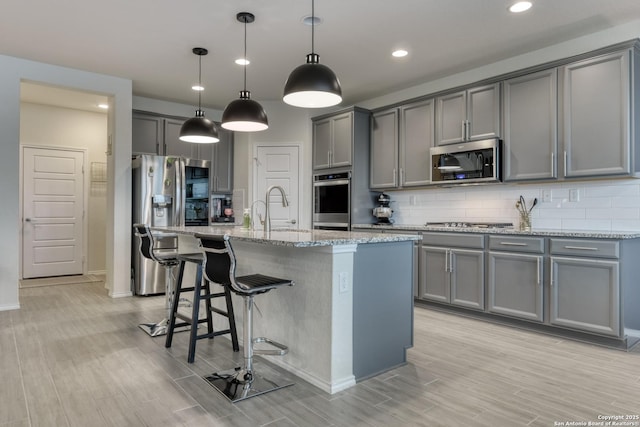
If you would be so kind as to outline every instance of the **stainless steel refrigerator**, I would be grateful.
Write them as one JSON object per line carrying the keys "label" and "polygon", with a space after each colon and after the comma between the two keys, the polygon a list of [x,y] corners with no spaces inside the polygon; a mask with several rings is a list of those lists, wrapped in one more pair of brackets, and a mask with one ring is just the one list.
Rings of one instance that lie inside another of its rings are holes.
{"label": "stainless steel refrigerator", "polygon": [[[146,224],[152,226],[171,226],[210,225],[210,202],[209,179],[210,161],[168,156],[140,155],[134,158],[132,162],[132,222]],[[146,259],[140,254],[138,238],[132,233],[132,290],[137,295],[148,295],[164,293],[166,288],[165,269],[154,261]],[[158,250],[175,250],[178,244],[177,237],[162,237],[156,240]]]}

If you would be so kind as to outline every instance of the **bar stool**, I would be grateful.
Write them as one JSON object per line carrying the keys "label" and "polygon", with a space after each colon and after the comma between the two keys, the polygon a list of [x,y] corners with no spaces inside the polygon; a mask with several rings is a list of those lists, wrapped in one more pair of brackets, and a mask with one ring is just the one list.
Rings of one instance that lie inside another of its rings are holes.
{"label": "bar stool", "polygon": [[[289,351],[286,346],[264,337],[253,338],[253,305],[255,295],[267,292],[282,286],[291,286],[295,283],[290,280],[257,274],[235,277],[236,263],[236,258],[228,235],[220,236],[214,236],[195,234],[205,255],[203,268],[204,274],[207,280],[223,285],[244,299],[244,310],[243,347],[244,365],[231,370],[211,374],[204,377],[206,381],[233,402],[242,400],[271,391],[292,385],[284,376],[275,372],[267,376],[257,373],[253,367],[253,354],[276,355],[284,355]],[[271,345],[274,349],[254,349],[254,343],[265,343]]]}
{"label": "bar stool", "polygon": [[[186,326],[190,326],[189,348],[187,362],[193,364],[195,357],[196,341],[205,338],[212,339],[217,336],[231,334],[233,352],[239,351],[239,347],[233,307],[230,291],[228,287],[223,287],[223,292],[212,293],[209,280],[202,280],[202,268],[204,256],[199,252],[198,254],[180,254],[176,257],[180,263],[178,273],[175,295],[170,315],[165,347],[171,348],[174,329]],[[178,312],[179,303],[182,293],[193,291],[193,300],[191,317]],[[185,266],[187,262],[196,264],[196,276],[193,287],[185,287],[183,283]],[[213,313],[221,315],[228,319],[229,327],[223,330],[213,331]],[[211,299],[225,297],[226,311],[212,306]],[[207,333],[197,335],[198,325],[207,322]],[[206,317],[200,319],[200,307],[202,299],[205,301]],[[177,323],[177,319],[183,320]]]}
{"label": "bar stool", "polygon": [[179,264],[177,257],[177,251],[173,250],[166,250],[160,251],[155,248],[155,240],[147,225],[138,223],[132,225],[135,231],[135,235],[139,238],[139,249],[142,256],[156,262],[165,268],[166,276],[165,305],[167,312],[167,317],[156,323],[144,323],[139,325],[146,333],[153,337],[165,335],[167,331],[167,327],[172,305],[173,293],[173,268]]}

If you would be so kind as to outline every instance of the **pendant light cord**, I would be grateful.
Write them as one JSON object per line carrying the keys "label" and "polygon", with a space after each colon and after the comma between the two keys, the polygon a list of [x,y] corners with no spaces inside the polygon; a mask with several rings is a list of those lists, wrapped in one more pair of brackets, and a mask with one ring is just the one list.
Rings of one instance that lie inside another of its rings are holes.
{"label": "pendant light cord", "polygon": [[247,76],[247,61],[248,63],[247,56],[247,18],[245,18],[244,21],[244,57],[245,61],[244,68],[244,90],[246,93],[246,87],[247,87],[246,83],[247,79],[246,74]]}
{"label": "pendant light cord", "polygon": [[311,19],[312,25],[312,48],[311,53],[314,54],[315,52],[314,43],[314,39],[315,19],[314,4],[314,0],[312,0],[312,15]]}
{"label": "pendant light cord", "polygon": [[198,109],[200,112],[201,108],[201,94],[202,90],[201,77],[201,65],[202,55],[199,55],[199,78],[198,83],[199,87],[198,94]]}

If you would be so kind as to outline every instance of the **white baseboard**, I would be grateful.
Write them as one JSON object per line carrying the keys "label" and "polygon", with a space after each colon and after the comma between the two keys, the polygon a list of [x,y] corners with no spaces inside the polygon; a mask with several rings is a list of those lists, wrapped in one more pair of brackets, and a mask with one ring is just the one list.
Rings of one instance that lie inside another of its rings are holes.
{"label": "white baseboard", "polygon": [[18,304],[14,305],[0,305],[0,311],[7,311],[20,309],[20,305]]}

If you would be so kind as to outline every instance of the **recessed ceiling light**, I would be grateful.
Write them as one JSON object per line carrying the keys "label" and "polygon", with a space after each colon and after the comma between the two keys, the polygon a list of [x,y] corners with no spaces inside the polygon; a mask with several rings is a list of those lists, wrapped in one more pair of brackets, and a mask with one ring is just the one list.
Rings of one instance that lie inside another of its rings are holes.
{"label": "recessed ceiling light", "polygon": [[204,91],[204,87],[199,85],[194,85],[193,87],[192,85],[192,90],[197,91]]}
{"label": "recessed ceiling light", "polygon": [[397,58],[404,57],[408,55],[408,51],[407,51],[403,49],[399,49],[392,52],[392,56],[397,57]]}
{"label": "recessed ceiling light", "polygon": [[102,104],[98,104],[98,107],[102,109],[108,109],[109,107],[109,105],[108,104],[100,103]]}
{"label": "recessed ceiling light", "polygon": [[530,9],[532,7],[532,3],[528,1],[520,1],[513,4],[509,7],[509,11],[513,13],[520,13]]}
{"label": "recessed ceiling light", "polygon": [[236,64],[245,66],[250,64],[250,61],[248,59],[244,58],[239,58],[235,60],[235,62]]}

